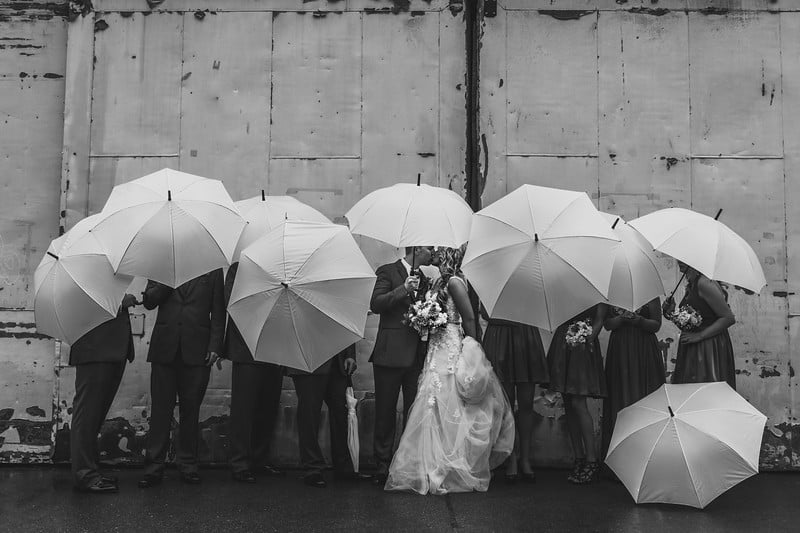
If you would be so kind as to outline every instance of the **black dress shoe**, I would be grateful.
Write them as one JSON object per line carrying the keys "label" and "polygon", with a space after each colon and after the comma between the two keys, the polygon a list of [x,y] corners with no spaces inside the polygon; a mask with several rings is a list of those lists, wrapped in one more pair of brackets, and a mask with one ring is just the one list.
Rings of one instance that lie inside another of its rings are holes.
{"label": "black dress shoe", "polygon": [[256,479],[252,472],[248,470],[243,471],[235,472],[231,475],[235,481],[245,483],[256,483]]}
{"label": "black dress shoe", "polygon": [[386,483],[388,476],[386,473],[377,473],[372,476],[372,484],[376,486],[380,486],[383,487]]}
{"label": "black dress shoe", "polygon": [[201,478],[197,472],[192,472],[188,473],[181,473],[180,478],[183,483],[196,485],[202,482]]}
{"label": "black dress shoe", "polygon": [[257,472],[268,476],[275,477],[285,477],[285,472],[274,466],[270,465],[265,465],[256,470]]}
{"label": "black dress shoe", "polygon": [[162,476],[146,475],[138,483],[138,488],[149,488],[157,486],[161,484],[163,480]]}
{"label": "black dress shoe", "polygon": [[303,479],[304,484],[310,486],[318,488],[326,488],[327,484],[323,477],[321,473],[313,473],[306,475]]}
{"label": "black dress shoe", "polygon": [[372,480],[373,476],[369,474],[357,472],[334,472],[334,479],[341,481],[352,481],[356,482],[361,481],[367,481]]}
{"label": "black dress shoe", "polygon": [[101,478],[98,481],[91,485],[83,487],[84,486],[75,486],[74,489],[77,492],[95,494],[107,494],[119,492],[118,486],[115,484]]}

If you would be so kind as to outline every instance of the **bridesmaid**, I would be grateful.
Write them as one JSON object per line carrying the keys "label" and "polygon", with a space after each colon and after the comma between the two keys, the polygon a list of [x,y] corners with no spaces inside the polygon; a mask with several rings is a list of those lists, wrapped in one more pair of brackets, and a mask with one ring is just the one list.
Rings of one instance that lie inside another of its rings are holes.
{"label": "bridesmaid", "polygon": [[[735,364],[732,344],[728,330],[735,322],[735,318],[727,302],[727,295],[718,282],[711,280],[690,266],[678,261],[679,270],[687,277],[687,287],[680,306],[689,305],[703,318],[698,330],[692,331],[681,331],[675,368],[672,377],[672,384],[726,381],[735,390]],[[664,302],[663,308],[665,316],[670,317],[675,307],[675,302],[671,298]]]}
{"label": "bridesmaid", "polygon": [[607,384],[608,396],[604,402],[602,451],[604,456],[608,449],[618,412],[648,395],[665,383],[665,370],[656,335],[662,324],[660,298],[655,298],[634,313],[620,309],[616,312],[610,311],[604,322],[604,327],[611,332],[606,355],[605,375]]}
{"label": "bridesmaid", "polygon": [[538,328],[529,325],[505,320],[489,318],[481,305],[481,313],[489,322],[483,338],[484,350],[505,390],[512,408],[517,402],[516,420],[517,436],[514,450],[507,461],[506,479],[510,484],[520,479],[529,482],[535,482],[535,476],[531,464],[531,447],[534,412],[533,407],[535,384],[548,384],[549,377],[545,352]]}
{"label": "bridesmaid", "polygon": [[[550,375],[550,390],[560,392],[564,402],[568,429],[575,459],[573,470],[567,479],[574,484],[586,484],[595,481],[599,474],[598,448],[595,436],[593,421],[587,406],[587,397],[602,398],[606,396],[606,382],[603,373],[603,363],[598,336],[602,328],[607,309],[604,304],[597,304],[559,326],[555,332],[547,356]],[[576,346],[570,346],[567,341],[567,331],[570,325],[579,320],[584,320],[591,324],[591,332],[583,343]]]}

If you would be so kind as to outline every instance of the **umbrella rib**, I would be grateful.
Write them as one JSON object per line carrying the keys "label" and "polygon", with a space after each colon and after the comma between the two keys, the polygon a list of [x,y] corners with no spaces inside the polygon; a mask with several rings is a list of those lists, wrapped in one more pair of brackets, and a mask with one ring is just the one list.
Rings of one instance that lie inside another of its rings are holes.
{"label": "umbrella rib", "polygon": [[[653,452],[661,439],[669,424],[669,422],[663,425],[664,426],[656,439],[654,439],[653,444],[651,448],[647,454],[647,461],[643,470],[641,476],[637,481],[637,486],[640,488],[637,491],[636,503],[640,503],[638,498],[641,487],[642,482],[649,466],[653,456]],[[654,423],[647,426],[648,427],[662,421],[658,421]]]}
{"label": "umbrella rib", "polygon": [[303,359],[309,369],[311,368],[310,362],[306,357],[297,327],[294,318],[294,307],[292,301],[291,294],[296,296],[294,292],[288,289],[287,290],[287,299],[289,307],[290,312],[292,328],[299,347],[300,347],[300,352]]}
{"label": "umbrella rib", "polygon": [[[403,218],[403,222],[400,233],[398,236],[398,246],[402,240],[403,235],[405,230],[407,226],[408,218],[410,211],[413,199],[414,198],[410,197],[408,203],[406,207],[406,212]],[[417,246],[416,244],[411,246]],[[412,265],[413,270],[414,265]]]}
{"label": "umbrella rib", "polygon": [[172,250],[173,284],[177,282],[177,262],[176,260],[177,256],[175,246],[174,226],[173,219],[173,213],[172,208],[170,205],[169,207],[170,225],[169,223],[170,230]]}
{"label": "umbrella rib", "polygon": [[[690,478],[698,503],[702,505],[701,499],[697,490],[697,486],[693,475],[692,474],[692,470],[686,457],[684,453],[682,453],[681,456],[686,464],[687,472]],[[681,452],[685,448],[676,422],[675,423],[675,427],[676,435],[680,444]]]}
{"label": "umbrella rib", "polygon": [[[194,219],[198,224],[206,233],[217,248],[222,256],[225,257],[225,253],[221,248],[217,240],[211,233],[205,225],[196,217],[181,207],[179,207],[181,211],[185,213]],[[173,254],[174,252],[174,238],[173,240]]]}
{"label": "umbrella rib", "polygon": [[[82,293],[86,295],[86,296],[100,307],[105,309],[100,301],[96,298],[83,287],[79,286],[76,280],[76,285],[78,285],[81,289]],[[69,274],[71,279],[75,281],[74,277],[65,264],[62,263],[63,270]],[[101,256],[103,254],[90,254],[95,255]],[[107,258],[107,256],[102,256],[105,257]]]}
{"label": "umbrella rib", "polygon": [[[679,406],[675,407],[674,411],[678,411],[684,405],[694,396],[699,392],[704,389],[713,384],[714,383],[708,383],[699,387],[688,396]],[[665,387],[665,394],[667,397],[668,405],[671,404],[668,391]]]}
{"label": "umbrella rib", "polygon": [[[698,427],[683,420],[681,422],[692,428],[697,431],[721,444],[731,452],[737,456],[744,459],[740,453],[718,437],[709,433],[706,431]],[[752,465],[747,464],[751,467]],[[687,465],[688,467],[688,460]]]}
{"label": "umbrella rib", "polygon": [[[330,234],[323,242],[316,246],[314,250],[310,253],[299,267],[295,271],[295,277],[310,260],[322,247],[328,243],[338,235],[335,233]],[[284,262],[283,260],[284,268],[284,278],[286,278],[285,263],[285,246],[284,248]],[[296,278],[292,278],[292,282],[293,280]]]}

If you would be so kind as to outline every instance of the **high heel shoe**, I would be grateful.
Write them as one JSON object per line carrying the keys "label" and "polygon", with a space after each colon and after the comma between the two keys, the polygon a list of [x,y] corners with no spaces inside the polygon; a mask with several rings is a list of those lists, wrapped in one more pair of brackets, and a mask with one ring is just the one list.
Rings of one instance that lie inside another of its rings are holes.
{"label": "high heel shoe", "polygon": [[571,483],[578,483],[579,478],[585,467],[586,463],[585,459],[576,459],[573,466],[573,470],[567,478],[567,481]]}
{"label": "high heel shoe", "polygon": [[587,462],[574,483],[579,484],[589,484],[599,479],[600,469],[600,462]]}

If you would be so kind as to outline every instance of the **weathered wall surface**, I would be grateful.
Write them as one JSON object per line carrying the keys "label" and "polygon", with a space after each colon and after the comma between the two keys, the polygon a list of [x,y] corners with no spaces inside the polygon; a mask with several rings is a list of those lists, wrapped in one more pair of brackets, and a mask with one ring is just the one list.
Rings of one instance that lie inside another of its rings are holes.
{"label": "weathered wall surface", "polygon": [[[798,367],[797,285],[800,268],[796,251],[800,219],[796,208],[798,146],[796,129],[800,76],[797,60],[800,14],[795,3],[783,1],[604,1],[500,0],[496,16],[485,18],[481,64],[481,123],[486,147],[484,200],[485,205],[525,182],[586,190],[601,209],[630,219],[669,206],[690,207],[713,216],[722,207],[722,220],[753,245],[762,263],[769,284],[758,297],[730,288],[730,302],[738,321],[731,331],[735,343],[738,391],[769,417],[761,461],[764,468],[786,469],[800,466],[793,432],[799,407],[794,369]],[[568,462],[570,454],[560,401],[542,391],[536,400],[538,456],[541,463]],[[667,322],[659,333],[670,372],[673,368],[678,331]],[[674,261],[664,257],[662,275],[670,288],[678,281]]]}
{"label": "weathered wall surface", "polygon": [[[261,193],[294,195],[337,221],[355,201],[373,189],[422,174],[423,181],[463,190],[466,174],[465,29],[463,2],[442,0],[226,0],[94,0],[93,9],[68,14],[66,2],[16,2],[0,9],[0,360],[0,462],[65,459],[74,379],[63,349],[34,331],[32,273],[50,240],[82,218],[99,210],[114,185],[166,166],[222,179],[235,200]],[[800,327],[797,166],[800,162],[800,135],[791,127],[800,117],[800,12],[791,0],[499,0],[495,15],[484,18],[480,57],[480,185],[484,206],[524,182],[587,190],[601,208],[631,218],[665,206],[689,206],[708,213],[724,208],[723,221],[748,238],[762,258],[769,284],[759,297],[731,292],[740,392],[770,417],[761,460],[764,468],[797,468],[795,368]],[[133,317],[137,360],[130,365],[102,436],[101,449],[106,459],[140,462],[149,409],[149,366],[144,362],[154,314],[142,311]],[[206,460],[225,461],[230,366],[213,374],[202,415]],[[540,390],[534,454],[539,464],[564,464],[570,455],[559,400]],[[362,460],[371,461],[372,417],[370,351],[378,322],[373,316],[358,350]],[[287,378],[276,448],[278,461],[296,461],[295,397]],[[677,332],[667,324],[659,334],[671,369]],[[365,251],[375,266],[393,256],[396,251],[364,242]],[[678,281],[672,261],[663,261],[666,282]]]}

